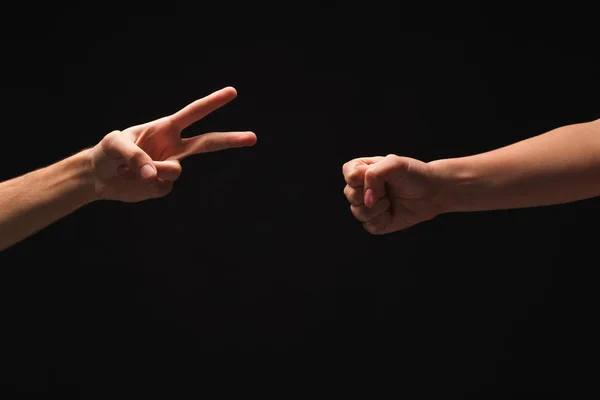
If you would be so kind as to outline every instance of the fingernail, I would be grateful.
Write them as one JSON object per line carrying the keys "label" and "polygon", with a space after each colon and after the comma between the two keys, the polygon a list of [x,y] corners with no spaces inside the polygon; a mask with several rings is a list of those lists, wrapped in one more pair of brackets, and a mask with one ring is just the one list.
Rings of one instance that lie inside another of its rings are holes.
{"label": "fingernail", "polygon": [[152,166],[148,164],[147,164],[143,166],[140,171],[140,174],[143,179],[147,179],[153,176],[154,174],[154,170]]}

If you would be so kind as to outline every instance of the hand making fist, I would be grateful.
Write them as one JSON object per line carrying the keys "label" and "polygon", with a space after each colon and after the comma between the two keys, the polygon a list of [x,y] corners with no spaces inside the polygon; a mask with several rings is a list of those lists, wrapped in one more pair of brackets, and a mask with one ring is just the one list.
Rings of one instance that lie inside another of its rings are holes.
{"label": "hand making fist", "polygon": [[432,219],[440,213],[442,201],[441,196],[442,180],[437,176],[432,166],[419,160],[393,155],[384,156],[359,158],[350,161],[343,165],[343,174],[347,184],[344,189],[344,193],[351,204],[351,211],[356,218],[363,223],[364,229],[373,234],[385,234],[401,230],[421,222]]}

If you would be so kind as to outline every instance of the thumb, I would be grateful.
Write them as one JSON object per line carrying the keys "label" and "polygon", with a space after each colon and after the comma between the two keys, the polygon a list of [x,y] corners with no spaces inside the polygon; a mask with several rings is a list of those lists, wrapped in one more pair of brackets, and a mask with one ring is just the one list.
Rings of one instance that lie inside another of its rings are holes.
{"label": "thumb", "polygon": [[382,160],[374,164],[370,165],[365,173],[364,188],[364,205],[369,208],[386,195],[386,191],[385,186],[388,181],[399,178],[408,165],[406,159],[393,155],[388,155]]}
{"label": "thumb", "polygon": [[132,139],[125,132],[114,131],[107,135],[103,140],[103,147],[105,152],[110,158],[117,159],[122,159],[126,161],[128,169],[135,173],[138,177],[144,180],[149,180],[157,177],[157,171],[153,161],[150,156],[134,143]]}

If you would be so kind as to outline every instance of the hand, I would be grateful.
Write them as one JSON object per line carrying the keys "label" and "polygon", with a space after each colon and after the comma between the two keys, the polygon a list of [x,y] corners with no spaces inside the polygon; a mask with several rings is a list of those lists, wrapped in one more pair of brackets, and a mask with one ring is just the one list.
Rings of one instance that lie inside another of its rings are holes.
{"label": "hand", "polygon": [[91,151],[91,163],[95,178],[95,190],[98,198],[128,202],[135,202],[164,196],[170,192],[174,181],[178,179],[181,172],[180,160],[194,154],[217,151],[230,148],[251,146],[256,143],[256,135],[251,132],[212,132],[188,138],[182,138],[182,130],[234,99],[237,95],[236,90],[230,86],[213,93],[190,104],[174,114],[144,124],[131,127],[121,131],[114,131],[105,136]]}
{"label": "hand", "polygon": [[419,223],[433,218],[441,213],[441,192],[442,182],[431,165],[418,160],[394,155],[389,155],[385,157],[372,157],[355,159],[343,165],[343,172],[347,185],[344,189],[344,193],[351,204],[351,211],[356,218],[363,223],[364,228],[371,234],[385,234],[401,230]]}

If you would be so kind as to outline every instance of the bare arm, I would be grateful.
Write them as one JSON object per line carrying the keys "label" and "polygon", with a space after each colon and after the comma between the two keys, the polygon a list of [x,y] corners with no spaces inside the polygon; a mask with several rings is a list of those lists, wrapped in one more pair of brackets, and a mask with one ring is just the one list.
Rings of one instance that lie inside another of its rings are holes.
{"label": "bare arm", "polygon": [[457,212],[530,207],[565,203],[600,196],[600,120],[591,122],[575,124],[561,127],[535,137],[492,151],[466,157],[439,160],[429,163],[436,175],[442,178],[442,191],[445,205],[443,212]]}
{"label": "bare arm", "polygon": [[29,173],[11,180],[0,183],[0,251],[5,249],[62,218],[95,199],[94,182],[91,166],[90,151],[86,150],[52,165]]}
{"label": "bare arm", "polygon": [[173,114],[150,122],[107,134],[101,141],[92,148],[83,151],[57,163],[0,184],[0,252],[89,203],[96,200],[113,200],[125,202],[137,202],[167,196],[181,172],[180,160],[191,155],[234,148],[252,146],[256,143],[256,135],[251,132],[211,132],[191,137],[182,137],[182,130],[233,100],[238,92],[230,86],[195,101]]}

